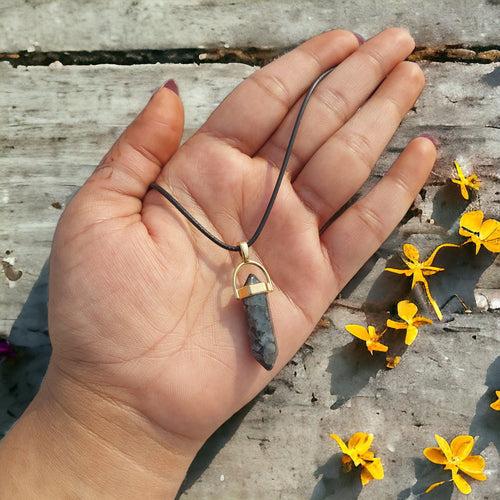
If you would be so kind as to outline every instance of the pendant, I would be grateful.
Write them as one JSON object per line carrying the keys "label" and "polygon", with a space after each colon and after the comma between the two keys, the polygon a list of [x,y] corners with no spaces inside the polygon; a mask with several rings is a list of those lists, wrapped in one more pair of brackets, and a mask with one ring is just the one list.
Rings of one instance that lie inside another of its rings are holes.
{"label": "pendant", "polygon": [[[243,261],[237,265],[233,272],[233,288],[235,296],[238,300],[242,300],[246,313],[248,324],[248,333],[251,343],[251,352],[255,359],[267,370],[272,370],[278,354],[278,350],[270,311],[267,296],[269,292],[273,291],[273,285],[269,274],[263,265],[255,261],[249,259],[248,246],[245,241],[240,244],[240,251]],[[258,277],[254,274],[249,274],[243,286],[238,289],[237,282],[237,276],[240,270],[246,265],[251,265],[260,269],[263,273],[265,277],[265,282],[260,281]]]}

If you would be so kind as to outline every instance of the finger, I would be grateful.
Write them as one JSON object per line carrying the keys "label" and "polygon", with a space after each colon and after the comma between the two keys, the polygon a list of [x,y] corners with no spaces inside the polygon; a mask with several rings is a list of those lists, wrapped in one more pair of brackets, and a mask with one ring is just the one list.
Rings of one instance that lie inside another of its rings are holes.
{"label": "finger", "polygon": [[182,136],[184,120],[182,103],[176,92],[165,85],[155,93],[142,111],[121,135],[103,159],[100,164],[79,192],[76,198],[93,202],[85,204],[91,216],[102,218],[118,217],[139,213],[142,205],[141,200],[147,191],[149,184],[155,180],[164,165],[178,148]]}
{"label": "finger", "polygon": [[[367,42],[340,64],[319,86],[313,94],[296,140],[288,171],[293,178],[323,143],[348,120],[373,92],[390,71],[411,53],[415,44],[407,30],[396,28],[392,28],[384,31]],[[277,165],[281,164],[298,111],[300,103],[297,103],[288,114],[283,122],[257,154]]]}
{"label": "finger", "polygon": [[402,62],[395,68],[365,105],[333,136],[321,147],[302,170],[294,183],[294,187],[299,196],[308,208],[317,215],[320,227],[341,207],[348,201],[367,179],[373,167],[398,127],[401,121],[414,104],[424,87],[425,79],[422,71],[416,63]]}
{"label": "finger", "polygon": [[246,154],[253,155],[262,145],[281,122],[289,110],[317,77],[328,68],[338,64],[358,47],[360,42],[352,32],[335,30],[314,37],[260,70],[254,73],[235,89],[211,115],[199,133],[207,133],[228,142]]}
{"label": "finger", "polygon": [[322,241],[329,256],[332,268],[336,277],[336,288],[340,290],[387,238],[407,211],[427,178],[436,159],[436,149],[429,139],[422,137],[412,140],[389,171],[367,195],[347,210],[326,229],[322,236]]}

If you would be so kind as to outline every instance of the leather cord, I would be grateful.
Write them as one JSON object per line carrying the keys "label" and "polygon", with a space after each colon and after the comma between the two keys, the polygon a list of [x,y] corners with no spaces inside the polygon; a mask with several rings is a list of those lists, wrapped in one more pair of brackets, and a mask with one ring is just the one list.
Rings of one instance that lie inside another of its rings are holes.
{"label": "leather cord", "polygon": [[[248,247],[252,246],[257,240],[264,228],[271,212],[283,180],[292,153],[293,147],[304,113],[307,106],[313,93],[321,81],[329,75],[335,68],[330,68],[319,76],[312,84],[309,88],[303,100],[296,118],[275,185],[264,213],[255,231],[247,243]],[[157,191],[169,201],[191,224],[210,240],[220,247],[229,251],[240,252],[240,245],[232,245],[224,242],[211,233],[171,194],[155,182],[148,187]]]}

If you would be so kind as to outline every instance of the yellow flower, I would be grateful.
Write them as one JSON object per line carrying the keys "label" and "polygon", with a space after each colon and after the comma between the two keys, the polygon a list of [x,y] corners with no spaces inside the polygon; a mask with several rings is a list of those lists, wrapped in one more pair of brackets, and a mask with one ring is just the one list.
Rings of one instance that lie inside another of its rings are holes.
{"label": "yellow flower", "polygon": [[[435,447],[425,448],[423,452],[424,456],[433,463],[444,465],[444,469],[451,471],[453,481],[461,493],[468,494],[472,491],[469,484],[458,472],[463,472],[474,479],[482,481],[488,479],[484,473],[485,461],[481,455],[470,456],[474,445],[474,437],[467,435],[461,435],[454,438],[450,444],[443,438],[436,434],[435,437],[439,447]],[[446,481],[440,481],[429,486],[426,493],[431,491]]]}
{"label": "yellow flower", "polygon": [[474,173],[468,176],[464,176],[463,172],[458,162],[455,159],[454,164],[456,168],[458,176],[458,179],[451,179],[453,183],[458,184],[460,187],[461,194],[464,199],[469,200],[469,193],[467,187],[475,190],[479,190],[481,183],[477,175]]}
{"label": "yellow flower", "polygon": [[382,480],[384,477],[384,471],[382,463],[380,458],[374,458],[373,452],[369,452],[365,457],[366,462],[363,466],[360,475],[362,486],[364,486],[369,483],[373,479],[378,480]]}
{"label": "yellow flower", "polygon": [[342,461],[343,466],[347,471],[351,470],[353,463],[355,467],[362,466],[361,475],[361,482],[363,486],[373,479],[380,480],[384,478],[384,469],[380,458],[376,458],[370,448],[373,442],[374,436],[371,434],[361,432],[357,432],[351,436],[347,444],[336,434],[330,434],[330,438],[336,441],[340,448],[343,454]]}
{"label": "yellow flower", "polygon": [[389,319],[387,321],[387,326],[394,329],[406,329],[405,345],[410,345],[413,343],[418,333],[418,328],[416,327],[426,324],[432,324],[432,320],[422,316],[416,316],[418,310],[417,306],[407,300],[398,302],[397,308],[399,317],[405,321],[400,322]]}
{"label": "yellow flower", "polygon": [[500,411],[500,389],[499,391],[495,391],[497,399],[497,401],[493,402],[490,406],[493,410],[498,411]]}
{"label": "yellow flower", "polygon": [[429,276],[435,274],[444,270],[444,268],[436,267],[432,265],[435,258],[440,249],[447,247],[459,247],[459,245],[445,243],[436,247],[429,257],[420,263],[420,257],[418,249],[413,244],[403,244],[403,252],[406,258],[401,259],[407,265],[407,269],[385,268],[386,271],[398,274],[402,274],[408,277],[412,276],[412,283],[411,288],[413,289],[418,282],[422,283],[429,301],[435,310],[437,317],[441,320],[443,316],[437,304],[431,295],[428,282],[425,276]]}
{"label": "yellow flower", "polygon": [[368,350],[373,356],[373,351],[387,352],[388,346],[382,344],[379,341],[385,332],[378,334],[374,326],[369,326],[366,328],[361,325],[350,324],[345,326],[345,329],[354,336],[364,341],[365,341]]}
{"label": "yellow flower", "polygon": [[484,213],[480,210],[477,211],[467,212],[460,218],[460,225],[459,234],[469,238],[463,243],[466,244],[471,242],[476,245],[475,252],[478,253],[482,245],[488,250],[494,253],[500,252],[500,222],[494,219],[490,219],[483,221],[484,217]]}
{"label": "yellow flower", "polygon": [[387,356],[386,359],[386,366],[387,368],[392,369],[399,365],[401,358],[400,356]]}

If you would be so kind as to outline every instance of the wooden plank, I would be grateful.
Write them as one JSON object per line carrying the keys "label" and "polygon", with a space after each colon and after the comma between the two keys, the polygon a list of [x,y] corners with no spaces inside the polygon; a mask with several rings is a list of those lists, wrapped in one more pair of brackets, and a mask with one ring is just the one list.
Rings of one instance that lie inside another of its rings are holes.
{"label": "wooden plank", "polygon": [[250,2],[246,0],[172,0],[161,2],[154,0],[104,0],[52,2],[36,0],[23,1],[3,0],[0,6],[0,52],[16,51],[38,48],[44,51],[153,49],[226,46],[237,47],[281,47],[295,44],[319,32],[339,27],[354,30],[368,37],[388,26],[404,26],[409,28],[420,45],[454,44],[480,46],[491,46],[499,43],[499,29],[500,9],[497,1],[490,0],[423,2],[419,5],[412,0],[394,0],[387,2],[372,0],[263,0]]}
{"label": "wooden plank", "polygon": [[[335,306],[326,316],[326,328],[319,328],[306,345],[271,383],[253,404],[224,425],[205,446],[190,472],[182,499],[247,499],[334,500],[409,499],[420,498],[424,490],[437,478],[439,469],[425,460],[422,453],[424,447],[433,446],[435,432],[449,439],[460,434],[478,436],[474,450],[485,457],[491,475],[486,482],[472,481],[472,499],[499,498],[500,485],[494,476],[499,465],[497,424],[489,406],[494,399],[494,387],[500,372],[498,318],[491,314],[457,315],[453,323],[421,329],[415,342],[402,357],[401,365],[390,371],[384,368],[384,355],[369,356],[364,347],[344,330],[344,324],[366,322],[365,314]],[[354,471],[347,475],[341,470],[339,447],[329,437],[330,432],[340,434],[344,439],[361,430],[374,433],[374,448],[384,463],[385,477],[382,481],[373,481],[361,490],[358,476]],[[459,500],[462,496],[447,485],[430,498]]]}
{"label": "wooden plank", "polygon": [[[399,290],[400,279],[382,272],[387,261],[408,239],[425,252],[444,239],[453,238],[454,223],[465,206],[447,184],[453,159],[458,156],[478,171],[485,183],[478,198],[471,205],[499,218],[499,185],[500,131],[497,114],[500,91],[497,78],[499,65],[473,65],[425,63],[428,88],[388,148],[366,189],[381,176],[410,137],[426,131],[438,136],[443,143],[434,175],[405,221],[349,285],[326,315],[314,335],[257,400],[224,425],[203,449],[189,473],[182,498],[194,499],[271,498],[301,499],[350,498],[360,489],[357,475],[342,475],[338,450],[328,433],[337,432],[345,438],[356,431],[374,432],[376,453],[382,457],[387,478],[371,483],[359,493],[360,500],[375,498],[416,498],[432,481],[434,468],[423,461],[422,448],[433,445],[434,432],[449,438],[466,432],[478,437],[475,449],[487,459],[488,482],[473,482],[472,499],[499,497],[500,489],[494,475],[499,466],[498,431],[489,405],[498,386],[499,316],[495,312],[447,315],[451,321],[424,327],[395,370],[384,369],[384,354],[372,356],[343,330],[346,323],[369,323],[382,326]],[[53,230],[65,202],[88,175],[110,144],[165,78],[176,78],[186,105],[187,137],[196,129],[232,87],[254,70],[244,65],[182,65],[14,68],[0,63],[0,234],[4,263],[24,272],[20,280],[0,282],[0,333],[8,333],[35,282],[50,249]],[[498,307],[499,272],[491,256],[483,252],[476,259],[465,250],[446,256],[448,281],[432,280],[433,291],[442,299],[445,291],[486,296],[482,309]],[[47,348],[37,348],[19,364],[19,384],[1,385],[3,407],[18,415],[27,401],[16,399],[19,393],[33,391],[48,357]],[[46,276],[44,272],[22,313],[19,327],[35,341],[46,342]],[[13,420],[1,414],[0,428]],[[456,494],[444,494],[446,498],[459,499]]]}
{"label": "wooden plank", "polygon": [[[0,209],[2,252],[14,269],[23,270],[23,276],[15,283],[4,279],[0,286],[0,333],[7,334],[49,253],[53,230],[66,200],[86,178],[122,129],[142,107],[156,87],[169,77],[178,81],[186,108],[186,136],[190,135],[234,86],[254,70],[245,65],[178,65],[58,67],[12,67],[5,63],[0,65],[0,115],[4,118],[0,133],[0,191],[2,198]],[[500,65],[466,65],[451,63],[429,63],[424,65],[429,84],[424,95],[399,131],[376,168],[377,176],[384,172],[410,138],[424,132],[430,132],[443,140],[440,157],[424,199],[420,202],[414,217],[399,228],[343,295],[360,308],[375,292],[371,291],[386,262],[414,232],[413,240],[425,252],[444,239],[449,239],[449,226],[441,227],[439,202],[448,191],[446,180],[452,172],[452,160],[459,156],[476,169],[485,182],[479,198],[472,206],[482,207],[490,216],[500,216],[498,163],[500,156],[500,131],[495,103],[500,98],[500,87],[493,85],[491,77]],[[486,264],[484,269],[474,271],[478,287],[486,289],[500,288],[500,276],[495,266]],[[454,221],[466,206],[457,201],[458,205],[452,203],[450,216]],[[467,296],[474,295],[471,283],[467,282]]]}
{"label": "wooden plank", "polygon": [[[320,326],[294,358],[256,399],[220,428],[204,446],[190,469],[180,498],[207,499],[255,499],[260,498],[302,500],[307,497],[316,500],[358,498],[364,500],[383,498],[418,499],[424,489],[438,478],[440,468],[425,461],[422,455],[423,448],[434,444],[433,433],[439,433],[449,440],[456,435],[467,433],[477,437],[474,450],[486,459],[489,478],[486,482],[472,482],[472,499],[498,498],[500,485],[494,478],[499,465],[497,417],[488,405],[494,400],[500,373],[498,314],[454,314],[449,322],[422,327],[413,345],[403,354],[401,364],[394,370],[385,369],[385,354],[370,355],[363,344],[343,330],[346,324],[370,322],[380,328],[388,317],[384,312],[374,315],[337,304],[324,315]],[[46,301],[47,288],[39,283],[23,312],[15,334],[18,345],[30,345],[33,349],[23,350],[23,360],[10,369],[0,370],[0,437],[33,396],[48,363],[47,328],[43,305]],[[328,436],[333,431],[345,438],[360,430],[375,433],[374,449],[385,465],[384,481],[375,481],[361,491],[358,474],[342,474],[338,447]],[[384,342],[401,347],[403,334],[395,332],[384,336]],[[458,492],[451,496],[449,485],[430,498],[460,499]]]}

